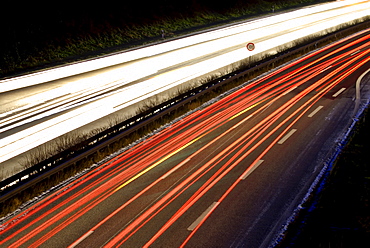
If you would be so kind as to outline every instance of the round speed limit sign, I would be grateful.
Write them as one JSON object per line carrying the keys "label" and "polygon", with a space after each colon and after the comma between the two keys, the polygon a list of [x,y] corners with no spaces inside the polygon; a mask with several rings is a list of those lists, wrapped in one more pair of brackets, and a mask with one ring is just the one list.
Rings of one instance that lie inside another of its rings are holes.
{"label": "round speed limit sign", "polygon": [[253,51],[255,48],[255,47],[254,43],[248,43],[246,46],[246,47],[249,51]]}

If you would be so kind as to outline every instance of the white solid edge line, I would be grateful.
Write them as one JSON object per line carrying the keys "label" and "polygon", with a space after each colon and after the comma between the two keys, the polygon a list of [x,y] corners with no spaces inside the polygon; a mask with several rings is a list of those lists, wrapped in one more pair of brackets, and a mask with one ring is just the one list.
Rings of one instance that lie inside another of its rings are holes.
{"label": "white solid edge line", "polygon": [[293,133],[297,131],[297,129],[293,129],[283,137],[278,143],[279,144],[283,144]]}
{"label": "white solid edge line", "polygon": [[253,166],[242,174],[239,179],[242,180],[246,179],[256,168],[264,162],[264,160],[258,160]]}
{"label": "white solid edge line", "polygon": [[186,229],[189,231],[193,231],[198,225],[208,214],[209,213],[215,208],[217,207],[220,202],[213,202],[197,219]]}
{"label": "white solid edge line", "polygon": [[342,88],[334,94],[333,93],[332,97],[336,97],[344,91],[346,90],[346,88]]}
{"label": "white solid edge line", "polygon": [[308,117],[312,118],[310,117],[312,117],[324,107],[321,105],[319,106],[308,115]]}
{"label": "white solid edge line", "polygon": [[90,231],[86,233],[77,240],[72,244],[69,246],[67,247],[69,248],[73,248],[75,247],[80,243],[94,232],[95,231]]}

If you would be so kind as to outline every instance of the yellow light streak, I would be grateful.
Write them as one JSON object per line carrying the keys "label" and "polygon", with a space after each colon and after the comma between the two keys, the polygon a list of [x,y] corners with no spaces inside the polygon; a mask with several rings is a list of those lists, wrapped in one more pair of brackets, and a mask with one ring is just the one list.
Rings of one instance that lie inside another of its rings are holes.
{"label": "yellow light streak", "polygon": [[229,118],[229,120],[231,120],[239,116],[253,108],[260,104],[260,103],[261,102],[257,103],[241,111],[237,114]]}
{"label": "yellow light streak", "polygon": [[147,168],[136,175],[128,180],[124,183],[116,188],[115,191],[117,191],[121,189],[138,178],[143,175],[163,162],[179,152],[192,144],[204,136],[204,135],[201,136],[191,141],[178,149],[167,155],[152,165],[148,167]]}

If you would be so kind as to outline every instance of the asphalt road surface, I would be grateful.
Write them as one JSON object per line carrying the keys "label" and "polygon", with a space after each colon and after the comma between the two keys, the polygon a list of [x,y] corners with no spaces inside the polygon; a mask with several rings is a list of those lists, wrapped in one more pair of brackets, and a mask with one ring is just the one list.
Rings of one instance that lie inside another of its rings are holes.
{"label": "asphalt road surface", "polygon": [[[2,223],[0,247],[211,247],[267,247],[305,194],[323,166],[324,161],[348,126],[353,116],[356,79],[369,68],[370,29],[340,41],[301,58],[249,83],[212,104],[185,117],[74,181],[65,184],[30,206],[24,209]],[[362,97],[368,95],[368,86],[362,83]]]}

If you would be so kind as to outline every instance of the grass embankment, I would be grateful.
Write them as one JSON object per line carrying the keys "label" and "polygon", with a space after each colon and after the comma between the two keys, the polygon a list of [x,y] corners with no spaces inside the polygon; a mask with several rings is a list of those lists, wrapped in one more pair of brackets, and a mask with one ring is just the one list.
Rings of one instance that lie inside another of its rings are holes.
{"label": "grass embankment", "polygon": [[317,201],[307,203],[305,207],[307,208],[298,218],[292,226],[288,228],[287,236],[278,247],[295,247],[299,248],[326,247],[367,247],[370,240],[370,204],[369,206],[370,193],[370,112],[368,108],[364,115],[356,125],[355,130],[353,135],[336,160],[323,190],[314,197]]}
{"label": "grass embankment", "polygon": [[12,11],[12,16],[0,15],[0,26],[2,34],[2,39],[0,47],[0,78],[57,65],[108,53],[161,40],[163,31],[166,39],[218,25],[232,22],[282,10],[327,1],[321,0],[282,0],[278,1],[262,0],[243,1],[239,0],[219,1],[200,0],[196,1],[186,0],[170,1],[158,0],[145,3],[138,1],[123,2],[112,5],[108,3],[102,6],[85,6],[81,9],[76,9],[76,6],[53,6],[51,10],[46,6],[27,9],[15,15]]}

